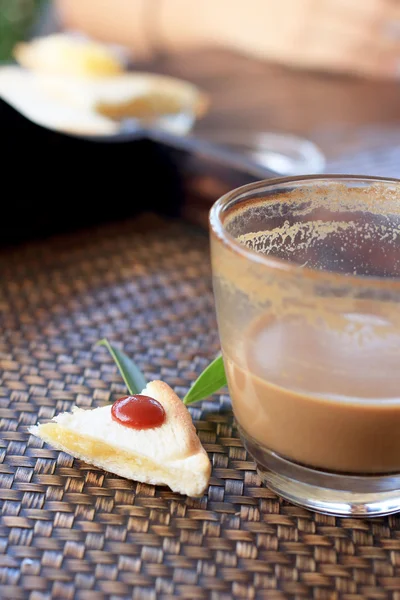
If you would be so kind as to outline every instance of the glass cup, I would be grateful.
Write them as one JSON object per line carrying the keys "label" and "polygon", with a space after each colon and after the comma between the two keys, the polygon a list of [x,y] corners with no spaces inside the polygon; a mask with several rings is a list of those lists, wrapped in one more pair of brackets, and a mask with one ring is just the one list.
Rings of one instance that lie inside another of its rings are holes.
{"label": "glass cup", "polygon": [[320,512],[337,515],[370,516],[389,514],[400,510],[400,181],[380,178],[333,175],[283,178],[251,184],[230,192],[215,203],[210,214],[213,280],[221,344],[234,413],[244,445],[255,460],[260,477],[268,487],[292,502]]}

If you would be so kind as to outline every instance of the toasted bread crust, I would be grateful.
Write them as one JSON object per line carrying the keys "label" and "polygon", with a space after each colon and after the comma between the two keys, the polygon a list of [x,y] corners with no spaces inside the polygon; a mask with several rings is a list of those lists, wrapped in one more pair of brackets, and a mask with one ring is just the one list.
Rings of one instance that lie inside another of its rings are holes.
{"label": "toasted bread crust", "polygon": [[151,397],[155,397],[162,402],[163,406],[169,405],[173,411],[171,418],[174,418],[176,422],[179,422],[183,433],[185,436],[185,444],[187,448],[187,456],[202,452],[206,453],[199,439],[190,414],[180,398],[175,393],[169,385],[160,380],[155,380],[147,384],[146,389]]}

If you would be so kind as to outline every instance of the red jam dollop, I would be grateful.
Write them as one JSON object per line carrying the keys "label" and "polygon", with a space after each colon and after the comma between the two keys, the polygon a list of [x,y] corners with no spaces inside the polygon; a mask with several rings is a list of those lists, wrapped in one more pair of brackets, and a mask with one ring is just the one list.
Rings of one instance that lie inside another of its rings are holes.
{"label": "red jam dollop", "polygon": [[164,422],[166,417],[164,408],[158,401],[148,396],[136,394],[138,395],[123,397],[115,401],[111,409],[112,419],[127,427],[139,430],[160,427]]}

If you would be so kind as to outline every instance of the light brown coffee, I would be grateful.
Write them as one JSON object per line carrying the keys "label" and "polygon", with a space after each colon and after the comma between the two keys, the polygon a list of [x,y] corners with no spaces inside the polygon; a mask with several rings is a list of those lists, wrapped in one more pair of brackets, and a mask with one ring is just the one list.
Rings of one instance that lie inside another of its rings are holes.
{"label": "light brown coffee", "polygon": [[[356,312],[348,316],[349,325],[346,330],[318,326],[300,317],[277,320],[269,315],[256,319],[249,328],[242,346],[234,349],[224,348],[224,355],[235,416],[244,431],[265,447],[295,462],[325,470],[350,473],[379,473],[400,472],[400,333],[391,333],[376,314],[363,315]],[[384,332],[382,336],[376,335],[380,324]]]}

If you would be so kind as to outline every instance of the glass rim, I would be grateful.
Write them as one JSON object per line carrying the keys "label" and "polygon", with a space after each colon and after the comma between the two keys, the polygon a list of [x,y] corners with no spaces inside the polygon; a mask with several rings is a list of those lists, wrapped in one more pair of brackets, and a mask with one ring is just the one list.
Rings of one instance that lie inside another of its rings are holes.
{"label": "glass rim", "polygon": [[380,289],[387,289],[400,292],[400,277],[384,277],[338,273],[331,271],[324,271],[297,264],[281,258],[273,257],[259,253],[241,243],[227,231],[221,218],[221,214],[228,203],[246,193],[283,184],[287,184],[304,181],[305,183],[311,181],[325,183],[337,181],[364,182],[374,182],[400,185],[400,179],[365,175],[337,174],[317,174],[315,175],[299,175],[265,179],[238,187],[220,197],[212,206],[209,215],[209,225],[215,236],[233,252],[247,259],[251,262],[263,265],[268,268],[294,275],[300,275],[309,280],[326,280],[335,285],[352,285],[360,287],[374,287]]}

